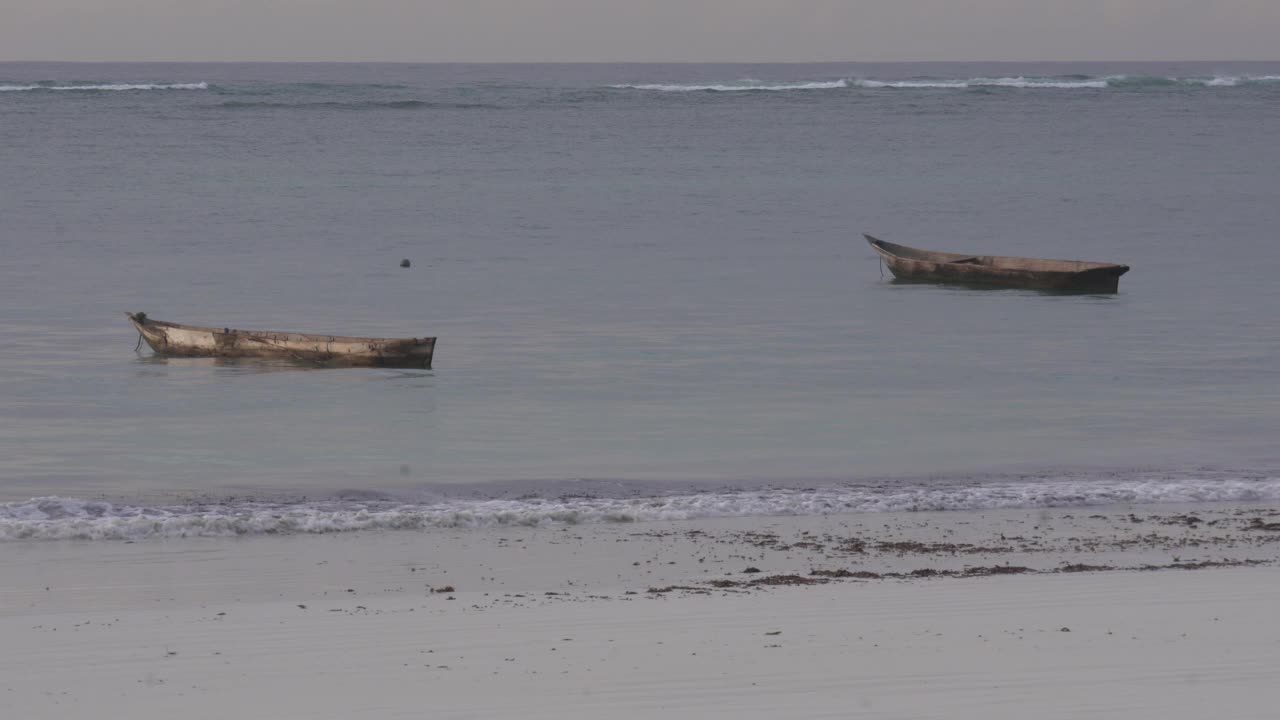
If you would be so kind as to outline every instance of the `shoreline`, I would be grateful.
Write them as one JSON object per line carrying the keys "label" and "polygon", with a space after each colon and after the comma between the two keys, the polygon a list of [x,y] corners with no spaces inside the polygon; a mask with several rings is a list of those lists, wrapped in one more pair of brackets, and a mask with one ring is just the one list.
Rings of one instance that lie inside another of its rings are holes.
{"label": "shoreline", "polygon": [[826,484],[795,481],[756,488],[684,485],[669,487],[611,481],[579,481],[529,485],[518,495],[512,485],[497,495],[472,485],[402,497],[380,492],[351,490],[331,497],[279,498],[244,496],[117,500],[68,496],[45,496],[0,503],[0,542],[34,540],[149,540],[171,538],[311,534],[366,531],[522,527],[572,527],[601,524],[760,519],[763,523],[778,517],[901,513],[1075,510],[1079,512],[1123,505],[1145,513],[1180,503],[1199,506],[1215,503],[1259,504],[1280,503],[1280,478],[1268,473],[1200,470],[1194,472],[1116,471],[1099,476],[1066,473],[988,476],[981,482],[967,482],[960,478],[920,480],[911,483],[849,482]]}

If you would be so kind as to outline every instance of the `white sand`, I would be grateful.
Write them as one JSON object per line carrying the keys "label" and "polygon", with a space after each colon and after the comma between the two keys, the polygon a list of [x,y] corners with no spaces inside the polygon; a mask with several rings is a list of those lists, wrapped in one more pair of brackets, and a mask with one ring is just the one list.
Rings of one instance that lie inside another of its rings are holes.
{"label": "white sand", "polygon": [[[711,589],[704,583],[841,569],[889,572],[1012,565],[1050,571],[1068,561],[1115,567],[1248,559],[1275,563],[1280,533],[1248,530],[1251,517],[1276,521],[1274,508],[1192,507],[1207,522],[1190,526],[1171,521],[1187,508],[1130,510],[925,514],[736,520],[699,523],[113,543],[41,542],[0,545],[0,718],[655,717],[1079,718],[1274,718],[1280,715],[1280,569],[1273,564],[1240,567],[836,581],[818,585]],[[836,551],[846,539],[956,543],[951,548]],[[649,593],[673,584],[694,590]]]}

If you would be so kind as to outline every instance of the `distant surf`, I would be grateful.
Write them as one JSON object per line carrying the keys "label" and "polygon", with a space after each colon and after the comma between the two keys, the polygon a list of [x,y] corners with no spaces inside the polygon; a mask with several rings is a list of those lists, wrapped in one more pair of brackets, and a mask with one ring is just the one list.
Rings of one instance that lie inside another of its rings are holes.
{"label": "distant surf", "polygon": [[0,92],[49,91],[78,92],[125,91],[170,90],[209,90],[208,82],[159,84],[145,83],[81,83],[59,84],[51,82],[42,82],[31,84],[0,84]]}
{"label": "distant surf", "polygon": [[975,511],[996,509],[1086,507],[1126,504],[1280,501],[1280,477],[1207,473],[1176,476],[1154,473],[1137,473],[1123,476],[1021,478],[992,481],[830,486],[823,488],[782,488],[688,493],[634,497],[567,496],[506,499],[440,499],[426,503],[371,499],[285,502],[234,501],[145,506],[75,498],[45,497],[0,505],[0,541],[43,540],[133,540],[176,537],[212,537],[512,526],[539,526],[681,520],[730,517],[926,511]]}
{"label": "distant surf", "polygon": [[885,88],[908,89],[962,89],[980,87],[1014,88],[1021,89],[1104,89],[1109,87],[1109,79],[1076,79],[1008,77],[978,78],[958,80],[934,80],[930,79],[891,81],[869,80],[857,80],[853,82],[859,87],[872,89]]}
{"label": "distant surf", "polygon": [[808,90],[825,90],[845,88],[849,86],[849,82],[842,79],[830,81],[788,82],[765,83],[750,79],[745,79],[739,81],[724,83],[700,84],[623,84],[609,86],[615,89],[628,89],[667,92],[736,92],[751,91],[762,92]]}
{"label": "distant surf", "polygon": [[957,90],[989,88],[1064,90],[1138,88],[1175,86],[1217,88],[1280,83],[1280,75],[1229,75],[1202,77],[1163,77],[1115,75],[1101,77],[1070,75],[1041,77],[1025,76],[958,78],[941,78],[923,77],[899,79],[851,78],[812,80],[787,82],[744,79],[727,82],[687,83],[643,83],[610,85],[614,89],[680,93],[701,92],[772,92],[855,89],[932,90]]}

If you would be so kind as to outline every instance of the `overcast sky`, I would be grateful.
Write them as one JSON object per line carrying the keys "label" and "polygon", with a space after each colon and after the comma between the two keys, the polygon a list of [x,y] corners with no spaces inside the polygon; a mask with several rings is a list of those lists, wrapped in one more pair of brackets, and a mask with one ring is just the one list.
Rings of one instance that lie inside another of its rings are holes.
{"label": "overcast sky", "polygon": [[0,60],[427,61],[756,61],[1021,60],[1280,60],[1280,0],[0,0]]}

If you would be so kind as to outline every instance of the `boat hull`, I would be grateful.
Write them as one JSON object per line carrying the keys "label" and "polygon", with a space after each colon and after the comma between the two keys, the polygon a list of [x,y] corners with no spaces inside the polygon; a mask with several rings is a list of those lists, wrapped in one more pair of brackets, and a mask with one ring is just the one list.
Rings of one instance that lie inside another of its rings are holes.
{"label": "boat hull", "polygon": [[431,368],[436,337],[412,338],[384,338],[314,335],[288,332],[258,331],[181,325],[129,314],[129,319],[144,340],[156,353],[167,356],[233,358],[273,358],[320,365]]}
{"label": "boat hull", "polygon": [[908,282],[916,282],[1031,289],[1051,292],[1109,294],[1118,292],[1119,278],[1129,270],[1129,266],[1105,263],[998,256],[979,256],[921,250],[891,243],[866,235],[868,241],[897,279]]}

